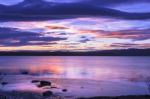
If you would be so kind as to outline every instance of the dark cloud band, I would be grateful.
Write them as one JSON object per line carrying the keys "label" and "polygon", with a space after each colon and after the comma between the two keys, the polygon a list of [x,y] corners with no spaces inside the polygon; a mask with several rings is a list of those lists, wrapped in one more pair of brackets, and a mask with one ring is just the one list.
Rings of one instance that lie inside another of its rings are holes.
{"label": "dark cloud band", "polygon": [[39,33],[32,32],[22,31],[15,28],[0,28],[0,46],[19,46],[34,45],[44,45],[55,44],[55,40],[56,41],[66,40],[66,38],[57,37],[53,37],[49,36],[45,37],[45,36]]}
{"label": "dark cloud band", "polygon": [[[8,6],[0,5],[0,21],[33,21],[48,20],[61,19],[65,19],[81,17],[90,17],[95,16],[100,17],[102,16],[107,17],[120,18],[125,19],[129,19],[134,20],[134,19],[138,20],[145,19],[150,19],[150,13],[132,13],[124,12],[117,10],[112,9],[105,7],[99,7],[92,4],[89,4],[89,2],[84,2],[86,3],[81,2],[75,3],[48,3],[44,1],[41,0],[36,2],[32,2],[31,3],[30,6],[27,6],[30,2],[26,2],[28,1],[26,0],[25,1],[12,6]],[[112,0],[110,4],[115,3],[115,2],[116,1]],[[103,0],[100,2],[105,1]],[[128,2],[130,1],[128,0],[127,0]],[[99,1],[94,1],[97,2]],[[121,0],[120,1],[121,3]]]}

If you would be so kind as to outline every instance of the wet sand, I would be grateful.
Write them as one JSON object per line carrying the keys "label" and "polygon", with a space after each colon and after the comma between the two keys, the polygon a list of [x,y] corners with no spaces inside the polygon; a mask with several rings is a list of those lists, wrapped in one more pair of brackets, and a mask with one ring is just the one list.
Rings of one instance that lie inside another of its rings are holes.
{"label": "wet sand", "polygon": [[[146,84],[140,84],[128,83],[126,82],[122,83],[114,81],[105,81],[95,80],[71,79],[56,78],[42,77],[44,76],[40,77],[27,75],[2,75],[4,76],[0,76],[1,79],[0,84],[1,82],[0,89],[0,99],[30,99],[56,99],[77,99],[82,97],[85,99],[93,99],[89,97],[99,97],[96,99],[114,99],[114,97],[119,96],[126,96],[130,95],[135,96],[131,99],[149,99],[147,98],[143,98],[144,96],[149,94]],[[121,98],[123,97],[117,97],[117,99],[123,99]],[[137,95],[142,98],[135,97],[137,96],[135,95]],[[127,99],[125,98],[127,97],[123,98],[124,99]],[[107,96],[109,97],[104,97]]]}
{"label": "wet sand", "polygon": [[14,91],[8,92],[0,91],[0,99],[150,99],[150,95],[137,95],[123,96],[118,96],[114,97],[116,96],[113,96],[109,97],[111,96],[106,96],[92,97],[88,97],[84,98],[80,97],[66,96],[67,97],[59,96],[53,96],[45,97],[38,93],[28,92],[20,92]]}

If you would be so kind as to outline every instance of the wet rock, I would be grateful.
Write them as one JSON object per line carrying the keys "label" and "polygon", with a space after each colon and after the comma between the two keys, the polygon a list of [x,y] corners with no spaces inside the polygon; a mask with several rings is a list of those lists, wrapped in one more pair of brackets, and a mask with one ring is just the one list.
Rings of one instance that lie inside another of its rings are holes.
{"label": "wet rock", "polygon": [[84,89],[84,87],[79,87],[82,89]]}
{"label": "wet rock", "polygon": [[21,73],[21,74],[26,75],[30,73],[26,70],[22,70]]}
{"label": "wet rock", "polygon": [[69,90],[66,89],[62,89],[63,92],[67,92]]}
{"label": "wet rock", "polygon": [[41,82],[38,80],[33,80],[30,82],[35,83]]}
{"label": "wet rock", "polygon": [[8,82],[2,82],[1,85],[3,85],[3,86],[8,84]]}
{"label": "wet rock", "polygon": [[47,81],[40,81],[40,84],[37,86],[40,87],[51,86],[51,82]]}
{"label": "wet rock", "polygon": [[116,97],[112,98],[115,99],[119,99]]}
{"label": "wet rock", "polygon": [[51,88],[55,89],[59,89],[55,86],[51,86]]}
{"label": "wet rock", "polygon": [[53,95],[53,92],[51,91],[46,91],[45,93],[44,91],[42,95],[45,97],[49,97]]}

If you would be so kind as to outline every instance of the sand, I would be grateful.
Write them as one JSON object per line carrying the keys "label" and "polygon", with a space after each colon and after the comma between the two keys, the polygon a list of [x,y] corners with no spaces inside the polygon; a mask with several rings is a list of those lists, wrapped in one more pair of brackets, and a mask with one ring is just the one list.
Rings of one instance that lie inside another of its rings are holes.
{"label": "sand", "polygon": [[[117,96],[117,99],[127,99],[118,96],[126,96],[131,97],[131,96],[128,95],[132,95],[132,98],[133,99],[140,99],[135,96],[138,95],[138,97],[147,97],[144,95],[148,95],[149,93],[146,84],[141,83],[137,84],[127,82],[111,81],[90,80],[84,79],[75,79],[55,78],[50,78],[46,76],[44,77],[45,76],[40,77],[40,76],[20,75],[2,75],[0,76],[1,80],[1,84],[2,82],[6,82],[8,83],[4,85],[0,85],[0,99],[45,99],[73,99],[82,98],[80,97],[87,99],[85,98],[93,99],[90,97],[97,97],[97,99],[115,99],[113,98]],[[37,87],[38,83],[32,83],[33,80],[46,81],[50,82],[53,84],[50,86],[40,87],[39,89],[38,85]],[[54,94],[47,97],[43,96],[43,92],[47,92],[45,91],[50,91]],[[150,99],[148,98],[142,98],[145,99]],[[134,95],[135,98],[133,98]],[[107,96],[109,97],[104,97]]]}

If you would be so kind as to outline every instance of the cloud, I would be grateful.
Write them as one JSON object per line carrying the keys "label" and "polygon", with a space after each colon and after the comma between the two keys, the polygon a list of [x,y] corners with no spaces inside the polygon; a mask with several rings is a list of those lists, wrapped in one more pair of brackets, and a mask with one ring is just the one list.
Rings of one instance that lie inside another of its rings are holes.
{"label": "cloud", "polygon": [[34,37],[38,36],[36,37],[40,36],[40,34],[32,32],[19,31],[17,28],[2,28],[1,26],[0,31],[0,40],[10,39],[14,39],[22,37],[29,37],[36,36]]}
{"label": "cloud", "polygon": [[47,26],[44,26],[48,29],[55,29],[53,30],[58,29],[70,29],[68,27],[62,26],[58,26],[51,25]]}
{"label": "cloud", "polygon": [[125,30],[110,32],[109,34],[109,32],[104,34],[104,36],[114,38],[127,39],[131,39],[135,41],[138,40],[144,40],[149,39],[150,35],[150,31],[149,33],[150,30],[148,29],[144,29],[146,30]]}
{"label": "cloud", "polygon": [[[150,2],[149,0],[87,0],[88,3],[89,1],[89,3],[98,5],[102,6],[115,5],[126,4],[139,3],[146,3]],[[84,1],[85,0],[83,0],[83,1]]]}
{"label": "cloud", "polygon": [[[150,13],[132,13],[124,12],[117,10],[112,9],[104,7],[100,7],[90,4],[88,3],[90,2],[85,2],[67,3],[48,3],[44,1],[40,0],[41,1],[33,0],[37,2],[28,2],[28,0],[24,0],[26,1],[19,3],[15,5],[9,6],[0,6],[1,10],[0,11],[0,21],[36,21],[45,20],[64,19],[72,18],[85,17],[89,17],[96,16],[98,17],[103,16],[116,18],[129,19],[150,19]],[[116,1],[111,1],[114,2]]]}
{"label": "cloud", "polygon": [[[66,3],[81,2],[93,4],[104,5],[113,5],[116,4],[114,5],[121,4],[129,3],[132,4],[130,3],[144,2],[149,2],[149,0],[44,0],[42,1],[46,1],[56,3]],[[16,4],[20,2],[25,1],[25,0],[10,0],[8,1],[4,0],[0,0],[0,3],[3,4],[9,5]],[[35,1],[37,2],[42,0],[37,0],[39,1],[35,0],[27,0],[27,1],[31,2]]]}
{"label": "cloud", "polygon": [[0,4],[9,5],[17,4],[18,3],[24,1],[22,0],[0,0]]}
{"label": "cloud", "polygon": [[87,34],[86,33],[95,35],[97,38],[112,38],[127,39],[132,39],[134,41],[142,40],[146,40],[150,38],[150,29],[144,29],[140,30],[136,29],[132,29],[130,30],[126,30],[112,31],[97,30],[79,30],[79,33],[83,34]]}
{"label": "cloud", "polygon": [[33,43],[29,42],[0,42],[0,46],[3,47],[13,47],[26,46],[35,46],[33,45],[38,46],[45,45],[49,45],[58,44],[56,43],[42,42],[37,42]]}
{"label": "cloud", "polygon": [[92,38],[84,36],[81,36],[79,42],[83,43],[87,43],[87,42],[92,40]]}
{"label": "cloud", "polygon": [[43,34],[32,32],[22,31],[18,29],[14,28],[0,28],[0,45],[3,46],[19,46],[34,45],[44,45],[55,44],[56,42],[57,41],[66,40],[66,38],[57,37],[45,36]]}
{"label": "cloud", "polygon": [[114,44],[110,44],[109,47],[116,48],[149,48],[150,46],[150,44],[142,44],[128,43],[112,43]]}

